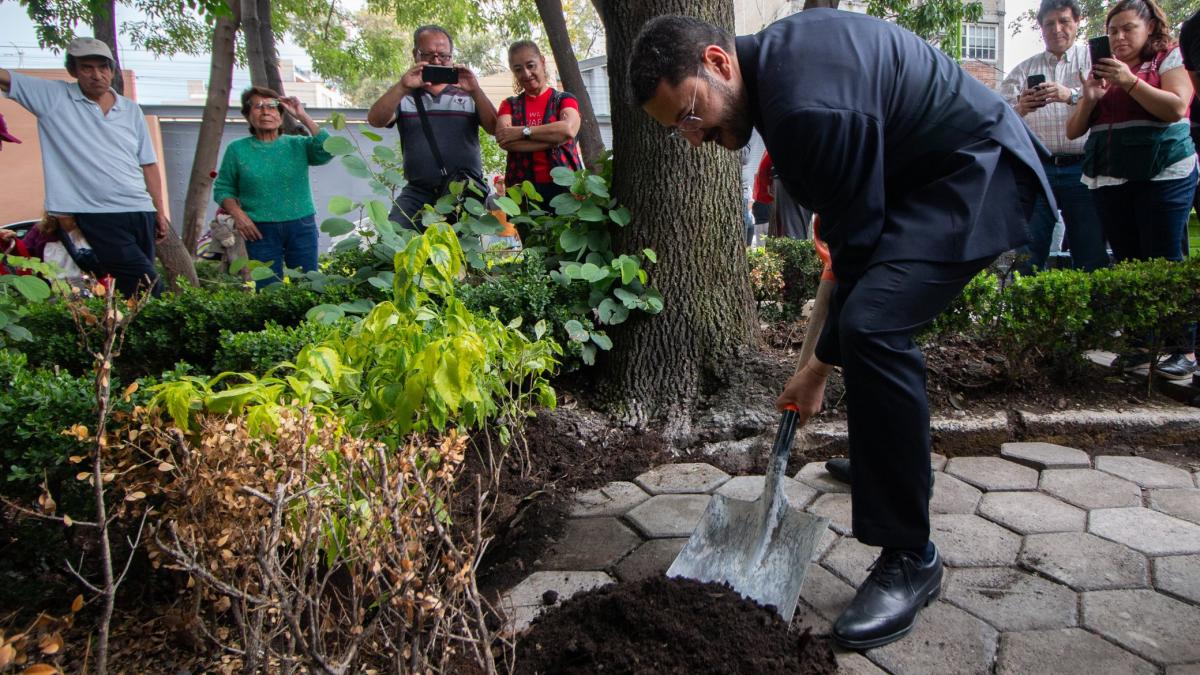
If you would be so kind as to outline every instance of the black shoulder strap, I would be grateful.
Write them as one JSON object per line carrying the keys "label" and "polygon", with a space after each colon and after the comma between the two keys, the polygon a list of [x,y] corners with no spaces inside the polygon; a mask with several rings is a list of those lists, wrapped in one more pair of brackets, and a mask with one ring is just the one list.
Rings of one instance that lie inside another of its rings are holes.
{"label": "black shoulder strap", "polygon": [[424,90],[418,90],[413,93],[414,102],[418,112],[421,124],[429,146],[438,165],[443,181],[448,175],[448,171],[444,162],[431,127],[422,99],[424,94]]}

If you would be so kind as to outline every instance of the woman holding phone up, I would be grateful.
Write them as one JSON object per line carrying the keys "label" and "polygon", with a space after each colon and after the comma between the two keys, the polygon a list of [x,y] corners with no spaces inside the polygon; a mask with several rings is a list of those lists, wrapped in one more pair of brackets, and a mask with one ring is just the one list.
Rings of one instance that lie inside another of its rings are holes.
{"label": "woman holding phone up", "polygon": [[[1082,181],[1091,189],[1116,261],[1161,258],[1179,262],[1183,257],[1182,243],[1197,181],[1197,156],[1189,131],[1188,113],[1194,91],[1162,10],[1151,0],[1121,0],[1107,12],[1106,26],[1112,57],[1093,59],[1093,69],[1084,82],[1083,95],[1067,122],[1067,136],[1076,139],[1091,130],[1085,149]],[[1196,369],[1194,354],[1194,324],[1181,331],[1175,326],[1167,336],[1169,356],[1155,366],[1156,371],[1171,379],[1187,379]],[[1123,356],[1121,365],[1131,368],[1149,363],[1148,353]]]}

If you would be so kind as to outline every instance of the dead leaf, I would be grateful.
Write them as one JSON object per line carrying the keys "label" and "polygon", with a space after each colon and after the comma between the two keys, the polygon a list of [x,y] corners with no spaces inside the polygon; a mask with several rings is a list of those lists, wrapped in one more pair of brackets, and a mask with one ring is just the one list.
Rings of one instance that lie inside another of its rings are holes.
{"label": "dead leaf", "polygon": [[76,479],[80,481],[86,480],[90,478],[91,474],[90,472],[81,472],[76,475]]}
{"label": "dead leaf", "polygon": [[163,472],[169,472],[175,469],[174,465],[168,462],[163,462],[158,465],[158,471]]}
{"label": "dead leaf", "polygon": [[87,441],[90,435],[88,428],[84,425],[80,424],[75,424],[62,432],[63,435],[72,436],[81,441]]}
{"label": "dead leaf", "polygon": [[71,610],[73,613],[78,612],[82,609],[85,603],[84,596],[80,593],[73,601],[71,606]]}
{"label": "dead leaf", "polygon": [[73,525],[73,521],[70,517],[69,515],[64,514],[63,517],[63,522],[65,526],[69,527]]}
{"label": "dead leaf", "polygon": [[22,671],[22,675],[57,675],[61,672],[57,668],[51,665],[39,663],[31,666]]}
{"label": "dead leaf", "polygon": [[146,494],[142,491],[136,491],[126,495],[125,500],[128,501],[137,501],[145,498]]}
{"label": "dead leaf", "polygon": [[60,634],[55,633],[48,635],[43,635],[39,641],[38,646],[42,653],[46,655],[52,655],[57,653],[63,648],[63,640]]}
{"label": "dead leaf", "polygon": [[14,659],[16,654],[15,650],[11,644],[5,644],[0,647],[0,669],[4,669],[11,665]]}
{"label": "dead leaf", "polygon": [[135,381],[128,386],[123,392],[122,397],[127,401],[129,400],[130,396],[138,390],[139,383]]}
{"label": "dead leaf", "polygon": [[218,613],[222,613],[228,610],[231,606],[231,599],[227,596],[223,596],[214,603],[214,608]]}
{"label": "dead leaf", "polygon": [[98,282],[94,284],[91,290],[96,297],[104,297],[107,293],[107,287],[102,283]]}
{"label": "dead leaf", "polygon": [[69,456],[69,462],[73,464],[77,464],[83,461],[85,457],[77,455]]}

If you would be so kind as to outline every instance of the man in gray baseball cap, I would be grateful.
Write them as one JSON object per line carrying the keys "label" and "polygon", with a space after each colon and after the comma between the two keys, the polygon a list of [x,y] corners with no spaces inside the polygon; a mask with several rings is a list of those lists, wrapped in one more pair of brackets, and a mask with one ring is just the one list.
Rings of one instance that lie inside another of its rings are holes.
{"label": "man in gray baseball cap", "polygon": [[45,211],[73,216],[97,257],[104,272],[114,276],[119,290],[128,297],[146,287],[157,294],[162,289],[154,266],[155,242],[164,238],[170,225],[164,207],[162,181],[149,131],[143,114],[137,104],[113,91],[114,60],[107,44],[90,36],[73,39],[66,49],[66,69],[78,82],[46,80],[0,69],[0,90],[37,117],[45,186]]}

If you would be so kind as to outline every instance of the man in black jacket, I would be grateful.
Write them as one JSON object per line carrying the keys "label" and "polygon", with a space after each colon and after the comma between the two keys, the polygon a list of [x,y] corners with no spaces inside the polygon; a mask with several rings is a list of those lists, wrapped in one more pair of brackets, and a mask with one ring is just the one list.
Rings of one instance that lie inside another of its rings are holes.
{"label": "man in black jacket", "polygon": [[726,31],[689,17],[660,17],[648,23],[636,40],[629,66],[632,100],[674,135],[697,146],[710,141],[734,150],[746,143],[753,127],[761,134],[787,192],[821,216],[821,236],[829,243],[838,284],[814,358],[788,382],[776,406],[796,405],[803,423],[820,409],[828,373],[840,364],[845,378],[853,488],[853,532],[862,543],[883,548],[871,574],[833,628],[834,638],[845,647],[866,650],[906,636],[920,610],[939,594],[943,564],[929,537],[930,432],[923,356],[911,337],[943,310],[973,276],[1001,253],[1026,243],[1026,224],[1039,191],[1054,205],[1039,159],[1046,152],[1007,104],[948,58],[906,30],[864,15],[820,9],[806,11],[772,24],[757,35],[733,39]]}

